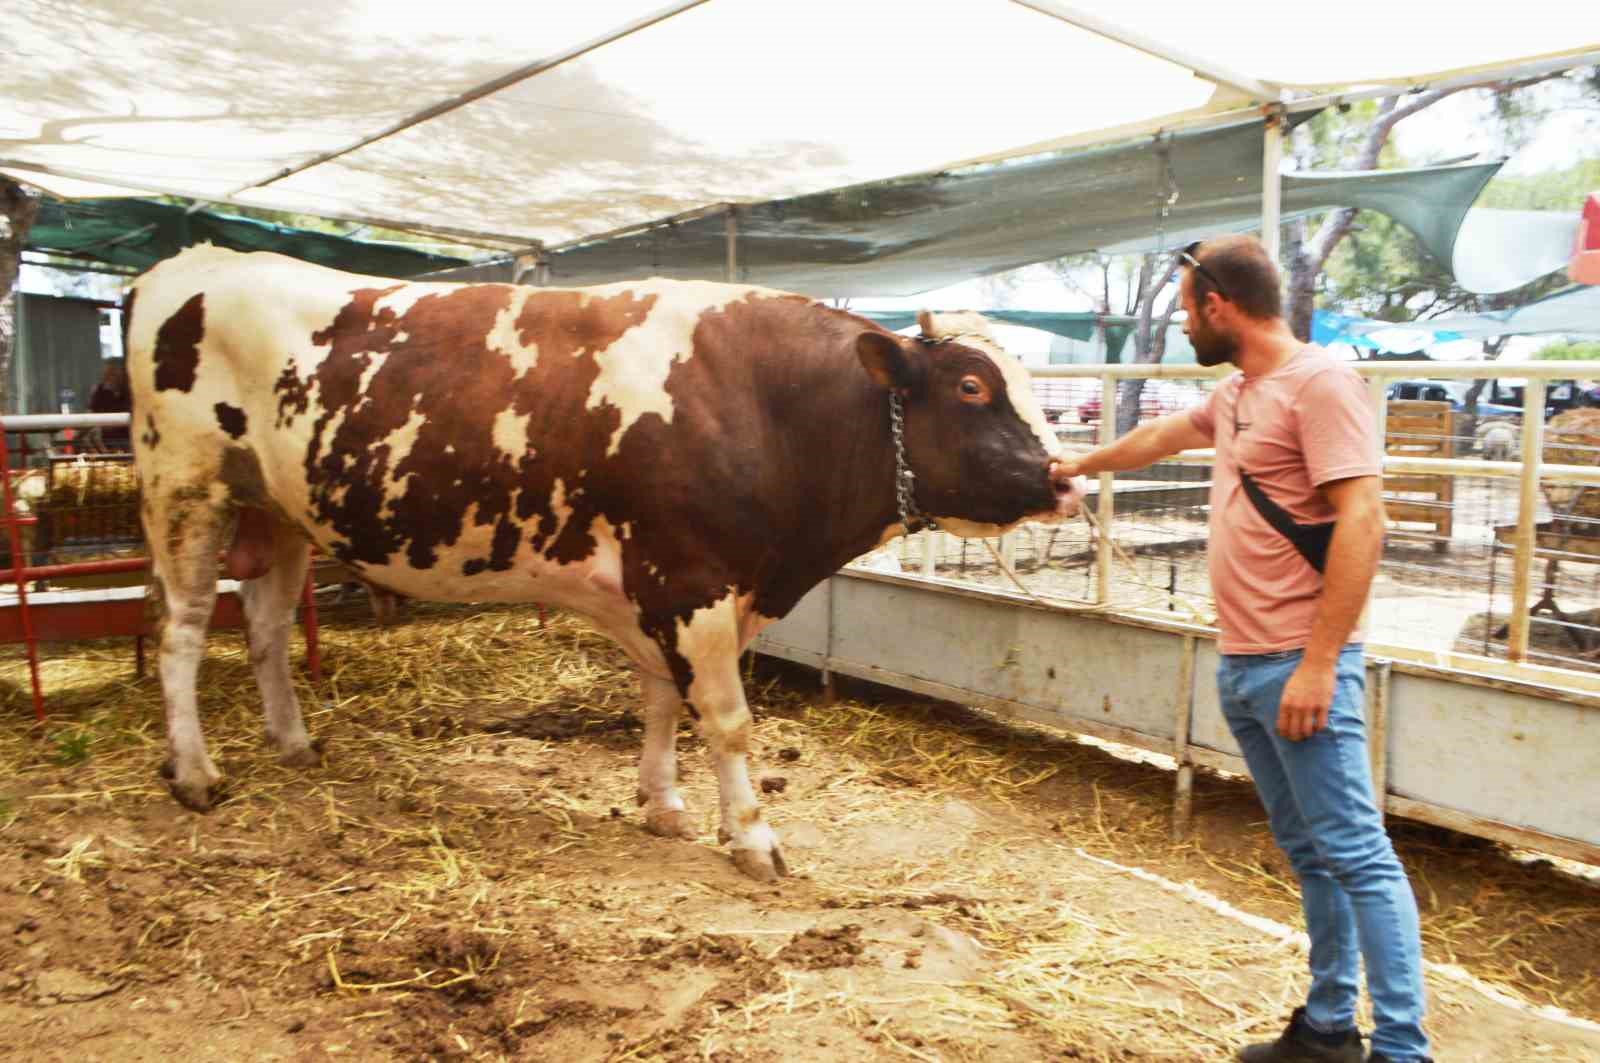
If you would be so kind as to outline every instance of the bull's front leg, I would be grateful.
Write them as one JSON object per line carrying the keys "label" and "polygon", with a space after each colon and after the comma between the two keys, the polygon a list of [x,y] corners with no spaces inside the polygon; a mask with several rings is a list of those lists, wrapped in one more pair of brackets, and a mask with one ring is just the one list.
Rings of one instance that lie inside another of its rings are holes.
{"label": "bull's front leg", "polygon": [[788,874],[777,835],[764,820],[749,776],[748,761],[752,733],[751,718],[738,669],[739,628],[732,600],[697,612],[691,622],[679,628],[678,652],[688,661],[692,674],[683,698],[698,719],[699,730],[715,765],[719,786],[721,821],[718,840],[730,845],[733,861],[738,868],[756,880],[769,881]]}

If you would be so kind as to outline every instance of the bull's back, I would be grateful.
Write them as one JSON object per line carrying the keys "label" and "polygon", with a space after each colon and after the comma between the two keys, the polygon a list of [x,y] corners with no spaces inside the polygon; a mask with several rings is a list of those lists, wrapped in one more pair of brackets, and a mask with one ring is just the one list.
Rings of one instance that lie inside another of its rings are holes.
{"label": "bull's back", "polygon": [[[763,290],[735,286],[654,281],[577,290],[411,283],[340,273],[277,256],[198,248],[147,273],[137,286],[128,342],[135,400],[140,467],[182,482],[210,482],[224,466],[259,477],[261,494],[324,549],[397,590],[422,596],[455,596],[459,583],[486,587],[508,569],[600,564],[628,521],[618,509],[641,505],[655,484],[637,473],[643,438],[662,439],[677,413],[666,382],[675,365],[694,356],[695,329],[704,314]],[[462,597],[494,597],[468,586]]]}

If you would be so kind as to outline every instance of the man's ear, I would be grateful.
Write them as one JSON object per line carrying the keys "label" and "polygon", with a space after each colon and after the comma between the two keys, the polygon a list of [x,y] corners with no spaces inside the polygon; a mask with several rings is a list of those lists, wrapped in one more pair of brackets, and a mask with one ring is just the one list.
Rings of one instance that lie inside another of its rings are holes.
{"label": "man's ear", "polygon": [[873,331],[863,331],[856,341],[858,359],[877,385],[887,390],[905,389],[913,386],[916,373],[911,357],[898,337],[891,334]]}

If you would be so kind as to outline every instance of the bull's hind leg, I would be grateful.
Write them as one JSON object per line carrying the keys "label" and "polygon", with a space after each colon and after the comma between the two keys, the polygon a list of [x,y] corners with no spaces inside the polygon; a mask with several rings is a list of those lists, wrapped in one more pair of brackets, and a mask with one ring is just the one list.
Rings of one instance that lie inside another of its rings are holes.
{"label": "bull's hind leg", "polygon": [[739,626],[734,601],[730,599],[696,613],[687,625],[679,626],[677,652],[688,661],[692,674],[683,698],[698,716],[700,732],[713,758],[719,782],[721,821],[719,840],[730,845],[733,861],[746,874],[765,882],[788,873],[775,831],[764,821],[749,775],[747,761],[751,742],[752,722],[738,668]]}
{"label": "bull's hind leg", "polygon": [[309,546],[295,529],[270,519],[263,511],[246,509],[242,513],[229,561],[241,553],[257,554],[267,567],[263,575],[243,581],[240,590],[249,645],[249,656],[262,700],[266,736],[278,751],[280,763],[295,767],[317,767],[321,759],[305,728],[291,676],[287,646],[293,626],[295,607],[309,563]]}
{"label": "bull's hind leg", "polygon": [[148,500],[143,512],[160,615],[158,634],[158,664],[166,721],[168,755],[162,770],[177,801],[197,811],[209,810],[221,793],[222,777],[209,756],[197,714],[196,680],[216,595],[217,557],[224,529],[225,512],[219,500],[208,497],[205,487]]}
{"label": "bull's hind leg", "polygon": [[682,700],[674,683],[640,671],[640,681],[645,728],[639,775],[638,800],[644,811],[646,828],[653,833],[669,837],[692,838],[697,834],[677,787],[676,740]]}

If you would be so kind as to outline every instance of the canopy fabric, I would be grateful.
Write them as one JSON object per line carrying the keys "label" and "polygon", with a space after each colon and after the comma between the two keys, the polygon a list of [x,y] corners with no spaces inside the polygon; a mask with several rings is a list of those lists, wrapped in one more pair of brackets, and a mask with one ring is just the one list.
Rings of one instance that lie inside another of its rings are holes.
{"label": "canopy fabric", "polygon": [[62,254],[142,270],[194,243],[207,242],[241,251],[274,251],[342,270],[393,277],[405,277],[462,264],[462,259],[427,253],[408,246],[359,240],[321,232],[293,228],[210,211],[189,212],[183,207],[131,198],[60,201],[44,199],[28,235],[27,250]]}
{"label": "canopy fabric", "polygon": [[1499,293],[1517,288],[1540,276],[1565,268],[1569,263],[1580,220],[1579,212],[1515,210],[1476,208],[1469,211],[1461,226],[1451,269],[1459,285],[1469,291],[1480,293]]}
{"label": "canopy fabric", "polygon": [[[1259,228],[1263,124],[1253,119],[1224,127],[976,166],[741,206],[736,211],[738,280],[822,296],[906,296],[1034,262],[1097,249],[1113,253],[1180,246],[1192,239]],[[1286,219],[1339,205],[1378,208],[1412,229],[1433,256],[1449,264],[1459,222],[1499,163],[1347,174],[1290,175],[1284,178],[1283,207]],[[546,254],[551,284],[593,285],[646,273],[683,278],[722,276],[727,253],[726,218],[714,213],[554,249]],[[1158,196],[1178,193],[1166,217],[1158,212]]]}
{"label": "canopy fabric", "polygon": [[[6,10],[6,61],[0,64],[0,160],[48,167],[59,176],[333,216],[349,215],[552,243],[721,201],[776,198],[936,167],[956,158],[993,153],[1069,130],[1086,131],[1210,107],[1217,88],[1186,69],[1002,0],[928,4],[915,0],[712,0],[382,140],[263,187],[250,187],[299,163],[349,145],[543,57],[557,57],[664,8],[667,0],[591,0],[520,7],[487,0],[428,5],[362,0],[198,0],[158,5],[139,0],[13,0]],[[52,176],[34,169],[32,177],[48,188]]]}
{"label": "canopy fabric", "polygon": [[[428,5],[366,0],[180,0],[11,0],[0,50],[0,170],[69,195],[162,192],[504,240],[505,244],[558,243],[722,202],[772,202],[949,166],[953,160],[1016,156],[1019,147],[1068,138],[1075,144],[1174,127],[1201,115],[1250,114],[1292,85],[1342,88],[1378,81],[1403,87],[1533,57],[1578,58],[1600,48],[1595,14],[1561,0],[1527,0],[1500,13],[1475,13],[1476,33],[1438,33],[1461,15],[1455,4],[1348,0],[1335,18],[1317,18],[1314,47],[1274,33],[1238,33],[1239,25],[1284,25],[1295,13],[1267,0],[1229,5],[1228,17],[1159,0],[1083,0],[1078,11],[1055,0],[955,0],[937,5],[911,0],[608,0],[518,6],[483,0]],[[1110,35],[1071,22],[1085,13],[1128,27]]]}
{"label": "canopy fabric", "polygon": [[1553,333],[1600,335],[1600,286],[1575,286],[1515,308],[1471,314],[1456,314],[1398,325],[1392,322],[1352,319],[1341,327],[1346,335],[1359,336],[1396,328],[1424,328],[1456,338],[1489,338],[1497,336]]}

